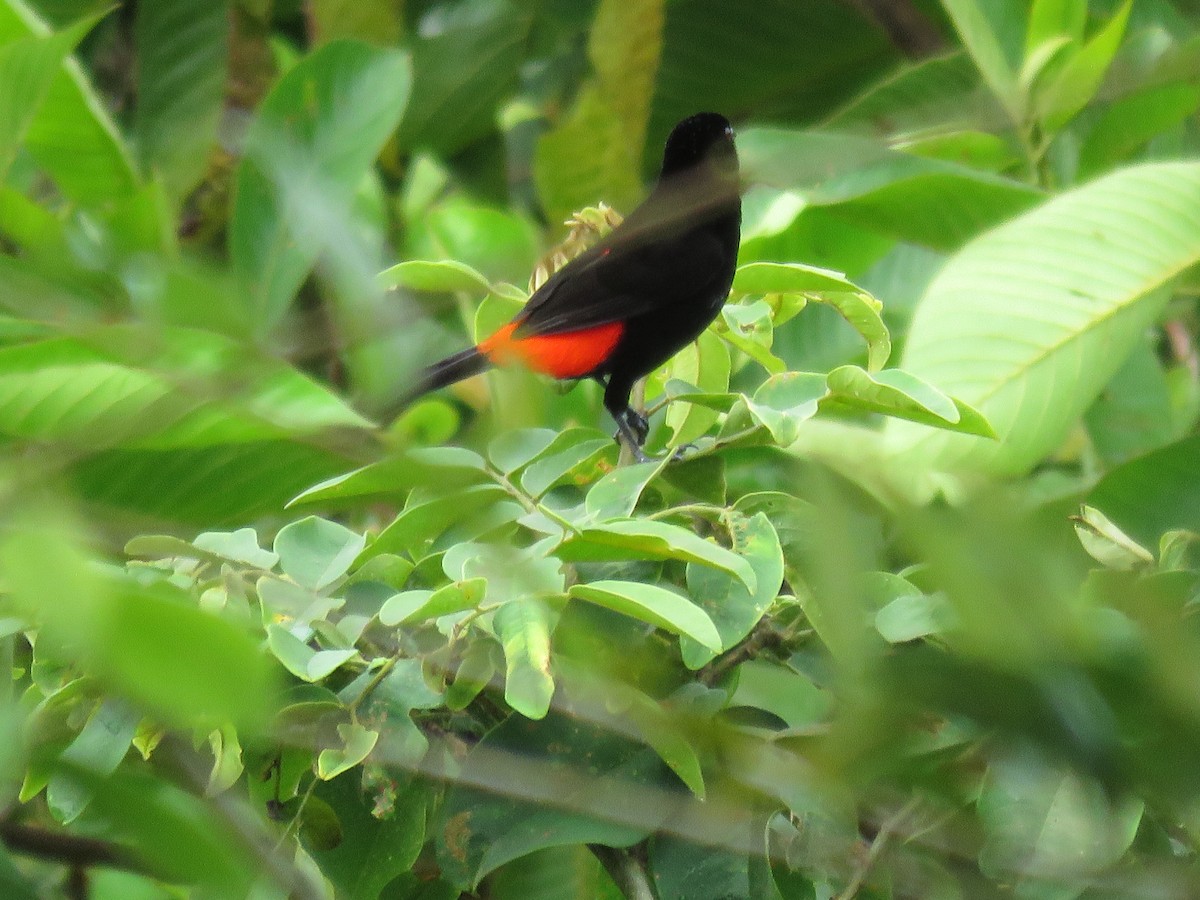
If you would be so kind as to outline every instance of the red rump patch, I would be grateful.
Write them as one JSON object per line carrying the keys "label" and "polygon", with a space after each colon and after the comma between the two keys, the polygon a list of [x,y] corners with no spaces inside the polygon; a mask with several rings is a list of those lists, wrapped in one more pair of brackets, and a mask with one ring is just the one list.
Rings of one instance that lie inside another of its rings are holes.
{"label": "red rump patch", "polygon": [[622,322],[614,322],[577,331],[513,338],[517,323],[509,323],[479,344],[478,349],[494,363],[500,365],[519,363],[533,370],[559,379],[578,378],[593,372],[607,359],[621,337],[624,327]]}

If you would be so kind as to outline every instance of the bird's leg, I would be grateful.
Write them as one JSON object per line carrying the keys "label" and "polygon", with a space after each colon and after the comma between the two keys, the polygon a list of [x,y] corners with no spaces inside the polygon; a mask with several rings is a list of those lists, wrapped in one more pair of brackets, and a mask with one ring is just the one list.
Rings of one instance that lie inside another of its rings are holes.
{"label": "bird's leg", "polygon": [[652,461],[652,457],[648,456],[642,449],[645,440],[648,432],[648,423],[646,418],[631,408],[627,408],[614,416],[618,429],[617,440],[623,439],[626,446],[635,460],[640,463]]}
{"label": "bird's leg", "polygon": [[648,462],[652,459],[641,449],[648,435],[649,425],[645,416],[630,407],[629,399],[632,388],[632,382],[612,374],[605,385],[604,404],[616,423],[618,431],[616,437],[618,441],[623,443],[637,462]]}

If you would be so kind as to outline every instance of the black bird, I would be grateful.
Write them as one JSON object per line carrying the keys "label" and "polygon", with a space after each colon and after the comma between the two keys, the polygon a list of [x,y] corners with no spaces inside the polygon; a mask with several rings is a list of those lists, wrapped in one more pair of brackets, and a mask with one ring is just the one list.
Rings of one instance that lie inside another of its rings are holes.
{"label": "black bird", "polygon": [[648,421],[628,404],[633,384],[695,340],[720,311],[732,285],[740,236],[741,212],[737,158],[731,124],[720,114],[702,112],[677,123],[666,141],[660,175],[650,195],[606,238],[564,266],[537,289],[515,319],[484,340],[429,367],[402,402],[482,372],[494,364],[517,363],[559,379],[593,378],[605,386],[604,405],[616,422],[620,434],[640,461],[647,458],[640,450],[648,431]]}

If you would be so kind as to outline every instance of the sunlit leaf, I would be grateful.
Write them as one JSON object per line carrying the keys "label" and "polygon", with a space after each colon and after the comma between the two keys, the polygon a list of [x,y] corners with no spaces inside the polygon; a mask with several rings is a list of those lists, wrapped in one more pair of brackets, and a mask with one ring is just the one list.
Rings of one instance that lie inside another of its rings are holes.
{"label": "sunlit leaf", "polygon": [[574,586],[569,591],[570,596],[586,600],[631,616],[676,634],[690,637],[716,653],[722,648],[721,638],[712,622],[700,607],[675,592],[652,585],[646,585],[633,582],[598,581]]}
{"label": "sunlit leaf", "polygon": [[[904,370],[979,411],[999,435],[999,441],[943,434],[894,421],[884,433],[905,458],[944,468],[999,474],[1025,472],[1060,442],[1140,339],[1141,330],[1158,316],[1168,297],[1159,287],[1200,258],[1200,168],[1190,163],[1163,163],[1132,167],[1070,192],[972,242],[943,268],[919,303],[900,365]],[[1131,223],[1154,221],[1151,233]]]}
{"label": "sunlit leaf", "polygon": [[582,529],[579,533],[566,539],[555,554],[566,561],[589,560],[676,559],[708,565],[733,575],[749,588],[754,590],[756,578],[752,567],[738,555],[711,541],[703,539],[686,529],[663,522],[631,519],[616,519]]}

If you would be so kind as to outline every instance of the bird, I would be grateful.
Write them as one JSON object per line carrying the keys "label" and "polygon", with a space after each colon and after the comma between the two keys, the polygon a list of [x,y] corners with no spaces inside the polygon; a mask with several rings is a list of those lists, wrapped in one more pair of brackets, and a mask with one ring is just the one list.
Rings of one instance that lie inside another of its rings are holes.
{"label": "bird", "polygon": [[406,405],[422,395],[480,373],[495,365],[518,364],[560,380],[594,379],[604,387],[603,404],[616,423],[618,441],[623,440],[637,461],[649,461],[642,449],[649,430],[647,419],[629,404],[633,385],[695,340],[718,315],[732,287],[740,238],[741,210],[738,160],[731,123],[720,114],[705,111],[683,119],[671,130],[664,147],[660,172],[648,196],[606,237],[562,267],[537,288],[514,318],[485,339],[426,368],[397,406]]}

